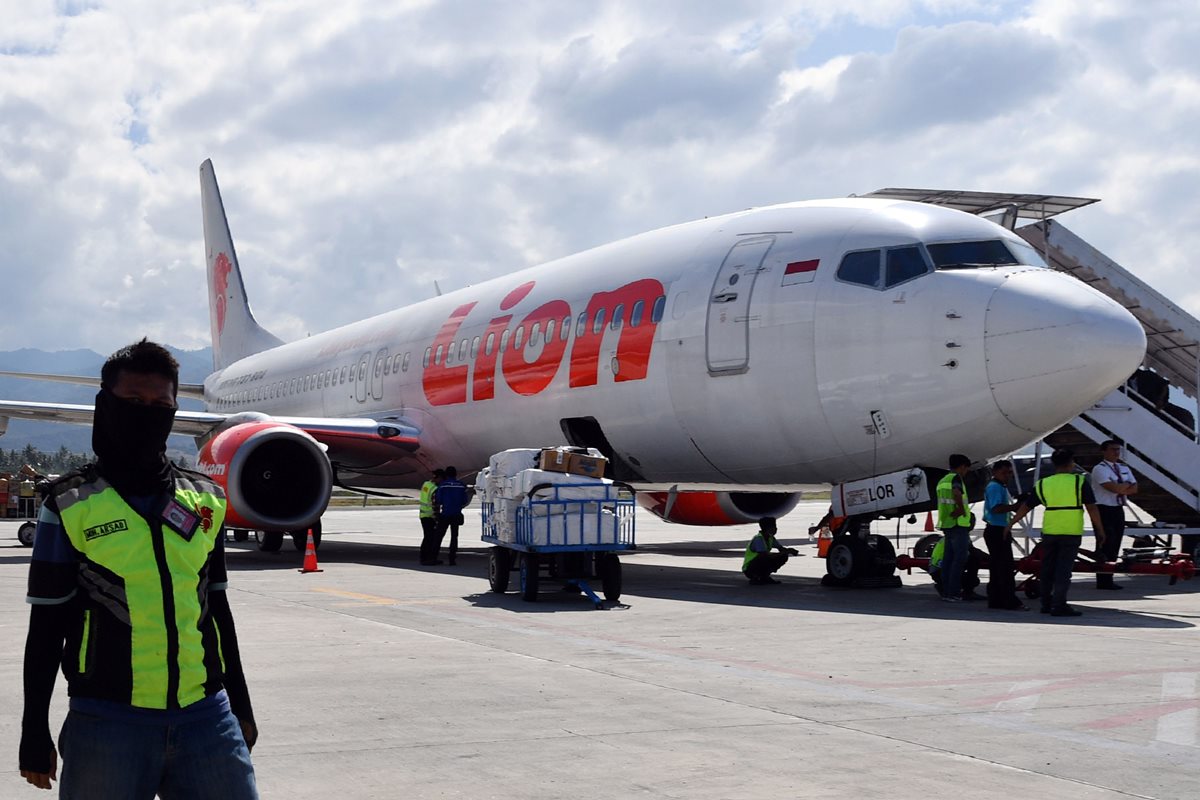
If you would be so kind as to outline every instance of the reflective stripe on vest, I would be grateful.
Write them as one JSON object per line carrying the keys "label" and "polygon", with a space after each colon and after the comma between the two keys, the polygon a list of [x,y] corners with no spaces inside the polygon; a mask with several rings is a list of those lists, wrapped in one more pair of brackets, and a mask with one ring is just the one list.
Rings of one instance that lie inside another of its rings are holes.
{"label": "reflective stripe on vest", "polygon": [[959,517],[954,516],[955,503],[953,487],[954,480],[961,480],[956,473],[950,472],[939,481],[936,488],[936,493],[938,505],[938,518],[937,527],[942,530],[954,527],[970,527],[970,513],[967,509],[967,500],[964,486],[963,492],[963,501],[964,515]]}
{"label": "reflective stripe on vest", "polygon": [[1083,535],[1084,514],[1082,492],[1085,476],[1078,473],[1058,473],[1039,480],[1035,487],[1037,497],[1045,507],[1042,528],[1043,535]]}
{"label": "reflective stripe on vest", "polygon": [[426,481],[422,486],[420,490],[419,501],[419,517],[424,518],[429,518],[434,516],[433,500],[433,494],[437,487],[436,483],[432,481]]}
{"label": "reflective stripe on vest", "polygon": [[128,659],[132,681],[128,697],[110,698],[142,708],[161,709],[184,707],[204,698],[209,680],[201,623],[207,613],[207,565],[225,516],[226,506],[223,492],[214,484],[177,474],[174,498],[185,528],[195,526],[188,539],[161,520],[144,518],[101,478],[69,487],[54,497],[64,530],[74,548],[82,555],[79,580],[90,625],[78,654],[67,654],[63,662],[92,666],[98,663],[92,650],[102,646],[96,639],[97,614],[108,614],[116,624],[129,627]]}

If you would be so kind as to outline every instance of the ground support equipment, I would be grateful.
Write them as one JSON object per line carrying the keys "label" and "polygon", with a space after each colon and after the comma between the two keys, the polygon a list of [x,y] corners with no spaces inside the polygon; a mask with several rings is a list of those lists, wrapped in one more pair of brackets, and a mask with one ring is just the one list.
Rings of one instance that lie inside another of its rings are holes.
{"label": "ground support equipment", "polygon": [[[543,576],[563,582],[565,590],[581,592],[588,597],[596,608],[604,608],[604,600],[618,602],[622,587],[621,566],[618,553],[635,548],[635,503],[630,493],[619,485],[598,481],[594,483],[595,495],[586,499],[562,497],[563,489],[578,491],[579,483],[566,487],[548,485],[534,490],[517,508],[511,536],[507,534],[493,502],[483,501],[482,540],[493,545],[489,552],[488,575],[492,592],[507,592],[512,569],[517,568],[520,594],[525,601],[536,601]],[[603,601],[591,587],[589,580],[600,579]]]}

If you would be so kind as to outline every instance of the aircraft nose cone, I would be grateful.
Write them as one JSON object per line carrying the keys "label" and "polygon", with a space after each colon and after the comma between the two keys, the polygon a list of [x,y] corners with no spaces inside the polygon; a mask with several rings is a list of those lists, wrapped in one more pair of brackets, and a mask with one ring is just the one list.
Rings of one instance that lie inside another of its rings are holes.
{"label": "aircraft nose cone", "polygon": [[984,343],[988,378],[997,407],[1015,425],[1038,435],[1058,427],[1117,388],[1142,364],[1147,343],[1142,325],[1120,305],[1069,275],[1042,269],[1012,274],[992,295],[986,314]]}

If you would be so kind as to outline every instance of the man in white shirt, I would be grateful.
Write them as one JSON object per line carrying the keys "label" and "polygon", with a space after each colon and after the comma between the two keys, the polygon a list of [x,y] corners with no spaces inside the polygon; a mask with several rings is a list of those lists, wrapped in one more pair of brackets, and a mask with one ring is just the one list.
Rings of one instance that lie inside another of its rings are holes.
{"label": "man in white shirt", "polygon": [[[1137,493],[1137,483],[1131,469],[1120,460],[1122,445],[1118,440],[1107,440],[1102,445],[1102,460],[1091,470],[1091,483],[1106,536],[1104,543],[1098,549],[1108,562],[1115,561],[1118,557],[1125,524],[1125,507],[1128,497]],[[1117,590],[1124,588],[1115,583],[1113,575],[1108,573],[1097,573],[1096,589]]]}

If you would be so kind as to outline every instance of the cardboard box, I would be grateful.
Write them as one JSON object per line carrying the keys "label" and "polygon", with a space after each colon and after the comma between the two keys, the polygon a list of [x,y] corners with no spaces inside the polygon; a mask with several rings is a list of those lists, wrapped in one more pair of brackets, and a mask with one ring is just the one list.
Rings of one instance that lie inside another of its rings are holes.
{"label": "cardboard box", "polygon": [[573,453],[569,455],[568,468],[569,473],[596,478],[603,478],[607,465],[607,459],[599,456],[594,456],[586,454]]}
{"label": "cardboard box", "polygon": [[545,471],[550,471],[564,473],[569,472],[570,454],[566,449],[543,449],[540,455],[538,468]]}

